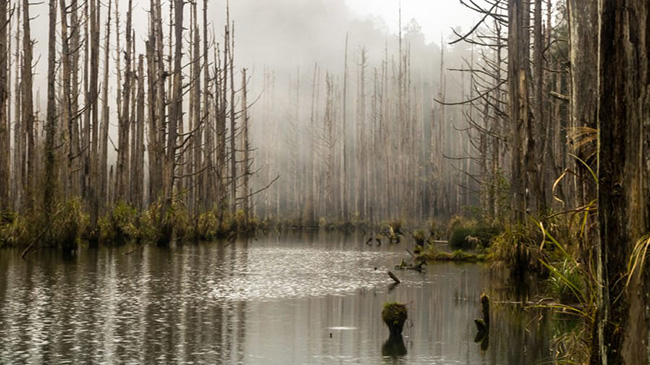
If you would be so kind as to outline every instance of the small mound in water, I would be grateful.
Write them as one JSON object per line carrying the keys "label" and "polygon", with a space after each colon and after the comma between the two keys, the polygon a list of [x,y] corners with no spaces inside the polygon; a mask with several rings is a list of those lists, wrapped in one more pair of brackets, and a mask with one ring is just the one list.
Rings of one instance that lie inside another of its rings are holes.
{"label": "small mound in water", "polygon": [[382,313],[382,318],[388,327],[391,335],[401,335],[403,328],[405,322],[408,317],[407,309],[405,304],[394,302],[388,302],[384,303],[384,307]]}

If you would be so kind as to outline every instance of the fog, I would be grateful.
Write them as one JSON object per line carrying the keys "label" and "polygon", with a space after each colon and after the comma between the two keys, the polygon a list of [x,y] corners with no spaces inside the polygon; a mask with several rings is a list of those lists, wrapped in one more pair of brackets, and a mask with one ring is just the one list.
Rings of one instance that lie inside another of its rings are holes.
{"label": "fog", "polygon": [[[253,177],[250,190],[258,192],[251,203],[254,213],[261,218],[291,219],[309,221],[343,219],[375,221],[399,217],[423,220],[433,216],[448,216],[461,211],[462,207],[476,201],[468,179],[460,177],[476,167],[472,164],[444,158],[471,155],[463,112],[460,108],[447,108],[445,113],[434,98],[459,101],[470,95],[469,77],[449,68],[462,68],[472,61],[471,50],[467,43],[446,44],[455,38],[447,25],[456,19],[460,28],[471,24],[470,12],[455,1],[404,1],[401,19],[399,2],[368,2],[336,0],[231,1],[229,12],[233,26],[235,70],[248,69],[249,81],[250,127]],[[35,94],[39,119],[44,120],[47,28],[47,4],[32,5],[32,37],[35,41]],[[135,54],[143,54],[148,34],[149,2],[133,1]],[[210,43],[223,47],[226,1],[209,1]],[[111,116],[110,137],[117,141],[116,84],[117,53],[112,49],[110,64],[109,104]],[[169,47],[169,3],[163,3],[164,40]],[[120,0],[118,6],[120,13],[120,38],[124,37],[126,1]],[[106,4],[102,2],[100,34],[105,38]],[[116,147],[109,149],[109,164],[115,163]],[[112,24],[112,48],[115,41],[116,24]],[[421,24],[428,19],[437,19],[437,24]],[[191,20],[189,6],[186,6],[186,19]],[[445,66],[441,69],[441,55],[445,57]],[[182,76],[189,78],[188,68]],[[241,108],[239,95],[236,102]]]}

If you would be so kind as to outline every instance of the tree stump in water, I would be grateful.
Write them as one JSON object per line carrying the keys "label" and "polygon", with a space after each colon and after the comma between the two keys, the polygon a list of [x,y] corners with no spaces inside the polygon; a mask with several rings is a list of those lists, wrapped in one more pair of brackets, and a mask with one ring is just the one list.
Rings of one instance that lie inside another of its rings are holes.
{"label": "tree stump in water", "polygon": [[393,302],[384,303],[384,307],[382,313],[382,318],[388,327],[390,332],[391,336],[396,335],[401,335],[403,328],[405,322],[408,317],[406,305],[404,304]]}
{"label": "tree stump in water", "polygon": [[486,351],[489,344],[489,328],[490,324],[489,307],[489,298],[484,292],[480,297],[480,301],[482,308],[483,315],[483,319],[474,319],[478,332],[474,340],[476,342],[481,344],[481,349]]}

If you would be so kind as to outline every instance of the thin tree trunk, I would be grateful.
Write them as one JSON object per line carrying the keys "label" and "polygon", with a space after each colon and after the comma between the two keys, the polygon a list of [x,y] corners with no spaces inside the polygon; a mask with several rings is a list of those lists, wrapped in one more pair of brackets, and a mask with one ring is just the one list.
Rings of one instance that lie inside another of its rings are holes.
{"label": "thin tree trunk", "polygon": [[[118,150],[116,174],[117,185],[116,188],[116,200],[125,202],[130,198],[129,185],[129,136],[131,123],[130,119],[131,115],[130,111],[132,84],[132,37],[132,0],[128,0],[126,27],[126,44],[124,52],[120,56],[123,54],[125,62],[124,73],[124,84],[122,88],[121,110],[119,114],[118,131]],[[119,23],[119,18],[115,23]],[[120,38],[119,31],[117,37]]]}
{"label": "thin tree trunk", "polygon": [[32,70],[33,56],[33,45],[31,37],[30,23],[31,19],[29,10],[30,6],[29,0],[23,0],[23,57],[21,77],[22,89],[22,124],[26,134],[27,150],[24,161],[26,161],[27,167],[26,175],[23,181],[23,187],[25,195],[24,202],[24,210],[28,212],[32,210],[34,206],[35,168],[36,159],[35,148],[34,125],[33,90],[33,75]]}
{"label": "thin tree trunk", "polygon": [[55,100],[56,39],[56,28],[57,18],[56,11],[57,7],[56,0],[49,0],[49,7],[48,53],[47,90],[47,105],[46,126],[45,131],[46,135],[45,150],[45,168],[43,198],[43,209],[45,216],[49,216],[52,212],[55,200],[55,196],[57,180],[57,172],[55,164],[55,134],[57,130],[57,120]]}
{"label": "thin tree trunk", "polygon": [[90,123],[91,133],[88,180],[88,196],[90,200],[90,230],[94,231],[97,225],[99,214],[99,192],[101,184],[99,170],[99,107],[98,92],[100,35],[99,26],[101,19],[101,12],[99,8],[99,0],[90,0],[90,66],[87,96],[87,100],[90,116]]}
{"label": "thin tree trunk", "polygon": [[101,153],[99,161],[99,184],[98,211],[101,212],[107,206],[106,201],[110,202],[108,190],[108,152],[109,108],[108,93],[110,58],[110,44],[111,22],[111,14],[112,0],[108,0],[108,6],[106,26],[106,32],[104,46],[104,70],[102,86],[102,111],[101,134]]}
{"label": "thin tree trunk", "polygon": [[10,53],[7,52],[7,39],[9,27],[8,10],[8,0],[0,0],[0,211],[8,210],[12,204],[9,200],[10,170],[10,163],[11,159],[10,152],[10,129],[8,111],[9,92],[8,87],[8,69]]}
{"label": "thin tree trunk", "polygon": [[241,146],[243,154],[242,163],[242,176],[243,180],[242,187],[242,209],[244,213],[244,226],[247,230],[250,218],[249,193],[250,162],[249,150],[250,152],[249,137],[249,122],[247,98],[247,69],[242,69],[242,82],[241,86],[242,90],[242,112],[241,116],[242,120],[242,128],[241,132],[242,140]]}

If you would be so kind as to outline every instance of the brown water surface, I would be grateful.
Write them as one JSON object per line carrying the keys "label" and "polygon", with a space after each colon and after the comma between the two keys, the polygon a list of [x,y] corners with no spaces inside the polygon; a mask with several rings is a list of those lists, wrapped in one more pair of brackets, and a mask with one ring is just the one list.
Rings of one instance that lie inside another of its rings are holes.
{"label": "brown water surface", "polygon": [[[64,257],[57,251],[36,251],[23,262],[18,251],[0,250],[0,363],[84,363],[343,364],[407,363],[412,364],[532,364],[549,361],[552,329],[546,316],[511,303],[498,303],[506,290],[485,265],[449,263],[430,265],[425,273],[395,270],[394,265],[409,257],[404,248],[412,248],[412,242],[395,245],[367,246],[361,236],[322,233],[274,235],[228,244],[221,242],[191,244],[165,249],[150,246],[126,256],[131,247],[82,249],[74,257]],[[386,300],[408,303],[409,315],[402,338],[388,341],[389,333],[379,316]],[[489,342],[475,343],[476,329],[474,319],[480,317],[479,294],[487,291],[493,298]],[[386,270],[394,271],[403,282],[392,286]]]}

